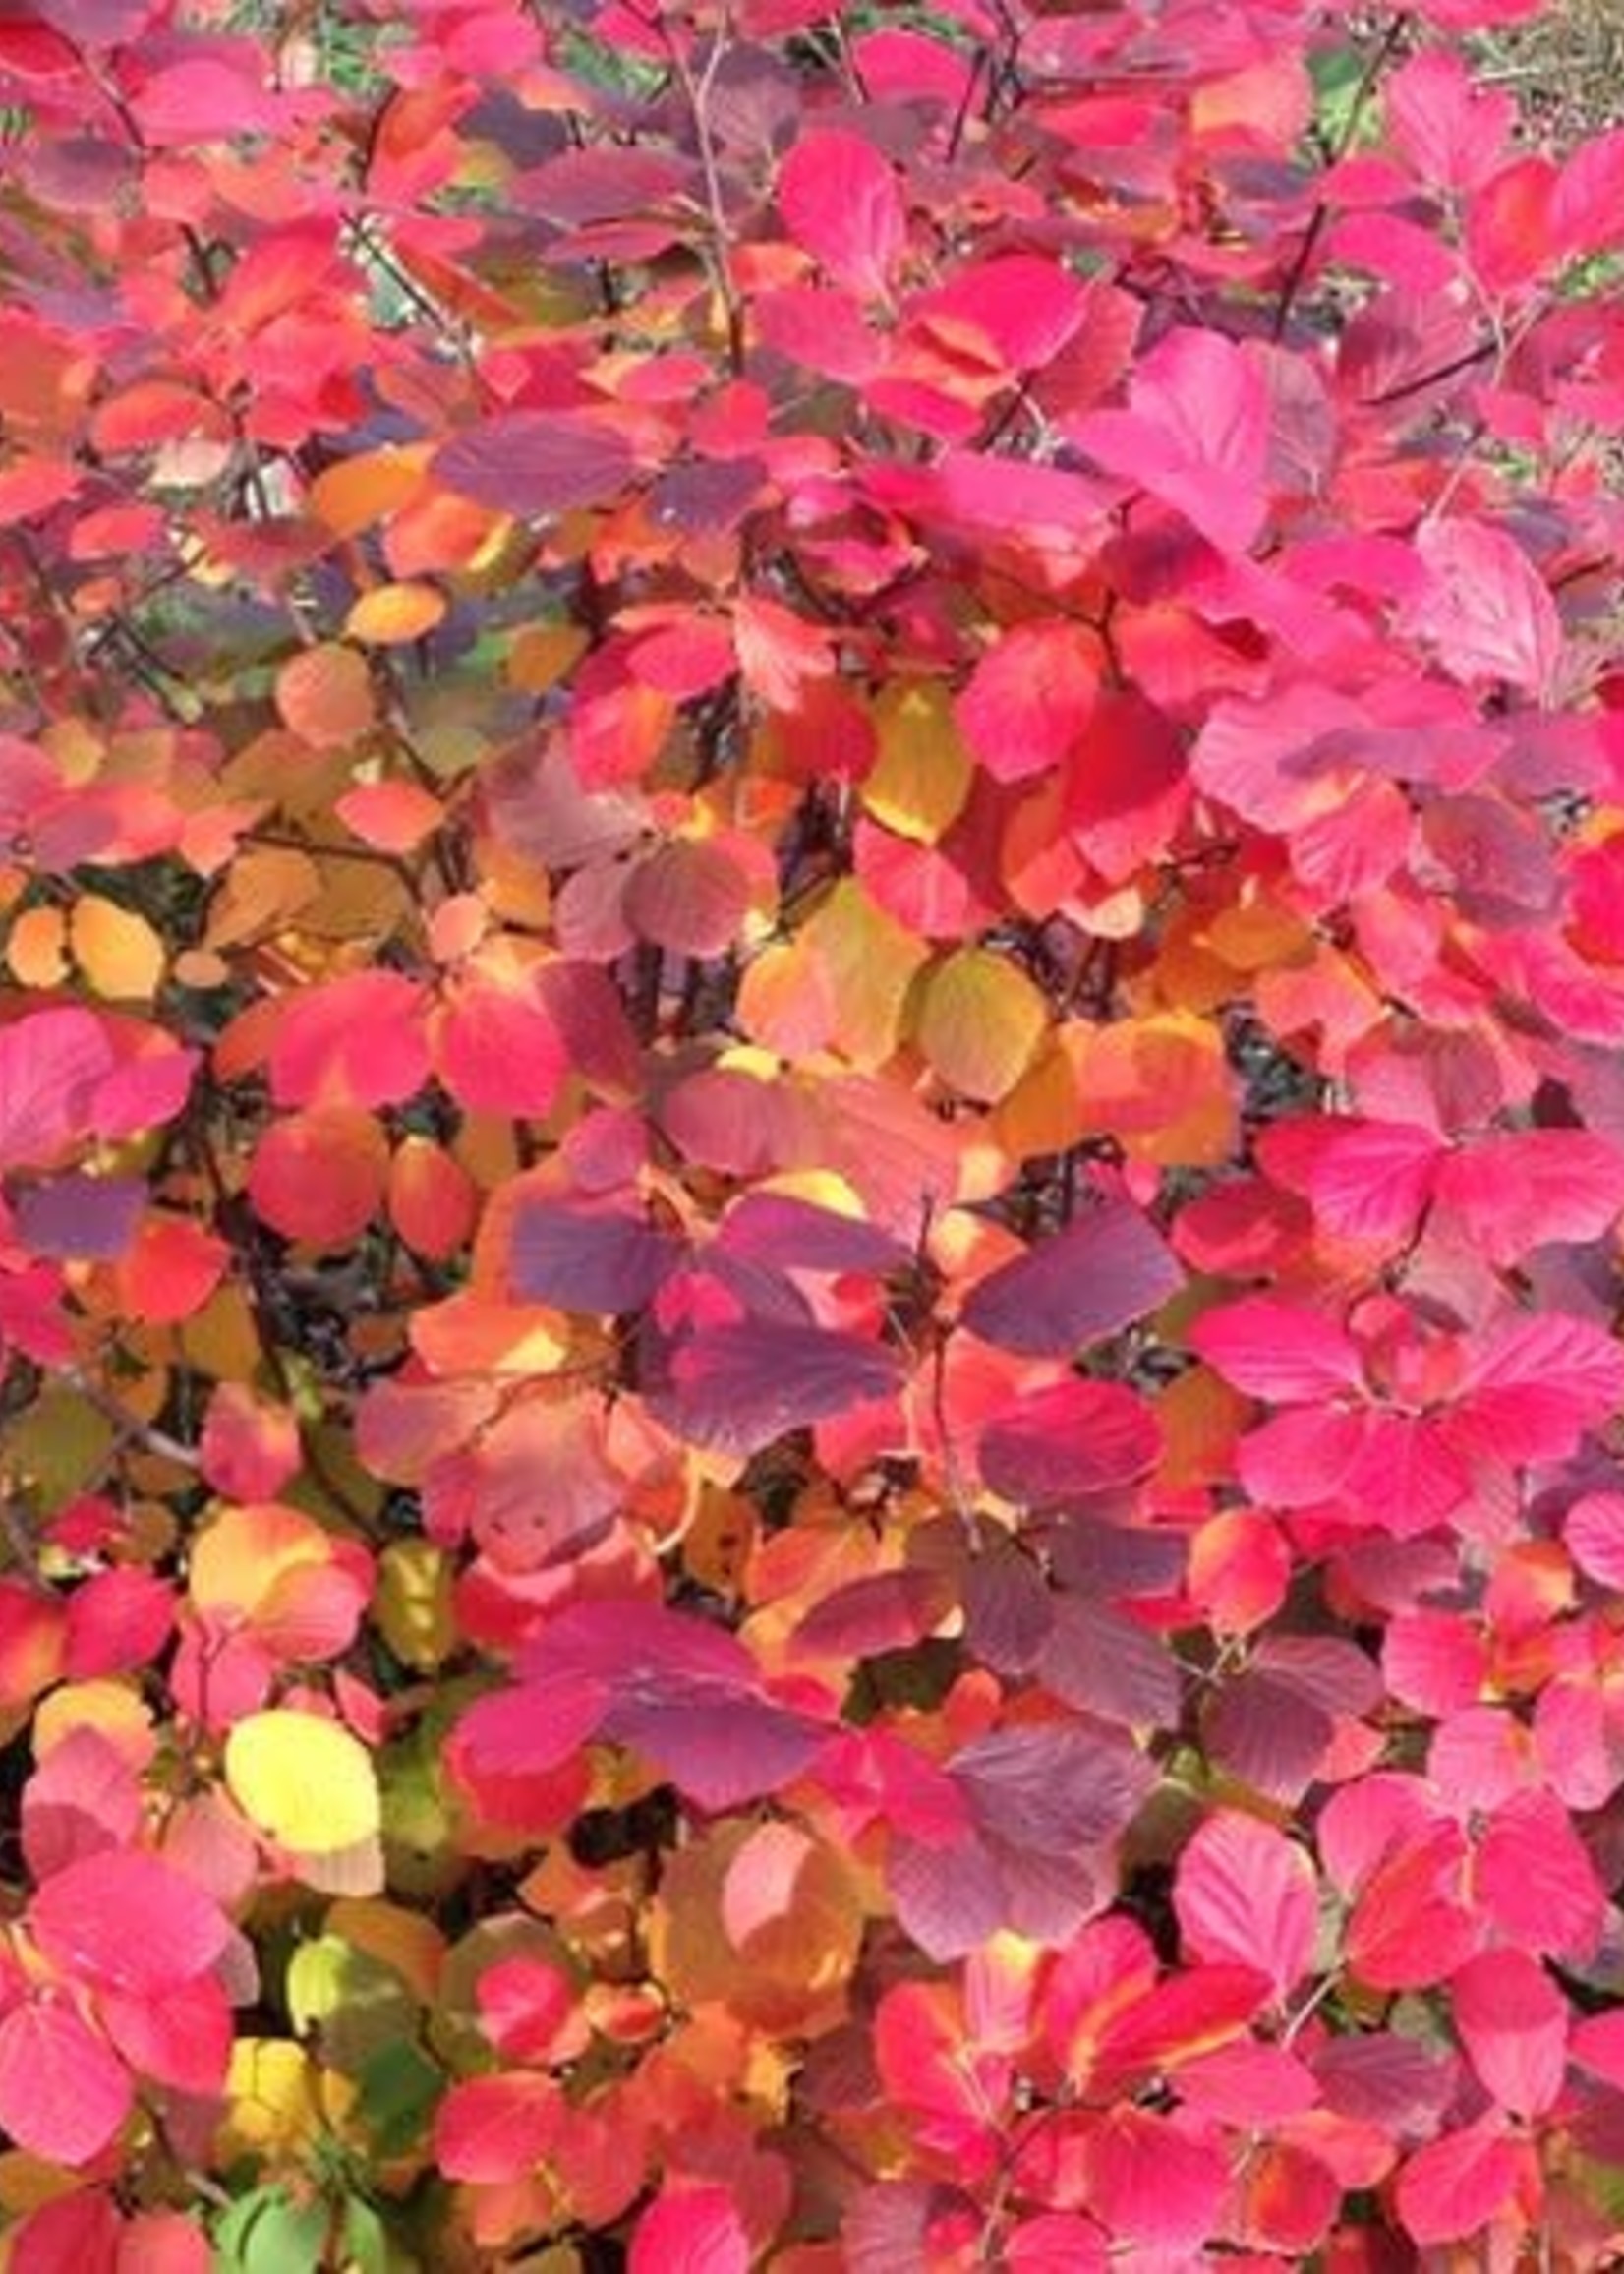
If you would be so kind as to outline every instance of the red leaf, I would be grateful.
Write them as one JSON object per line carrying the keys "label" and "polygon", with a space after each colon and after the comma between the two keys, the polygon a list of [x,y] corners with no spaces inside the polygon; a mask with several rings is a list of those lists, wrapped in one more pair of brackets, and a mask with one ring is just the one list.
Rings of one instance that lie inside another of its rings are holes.
{"label": "red leaf", "polygon": [[1023,1255],[992,1272],[971,1291],[960,1313],[965,1328],[1000,1347],[1025,1355],[1066,1357],[1126,1327],[1166,1302],[1183,1284],[1183,1274],[1162,1239],[1138,1210],[1126,1201],[1108,1200],[1084,1213],[1070,1227],[1041,1241]]}
{"label": "red leaf", "polygon": [[1312,1966],[1317,1925],[1316,1890],[1313,1869],[1304,1849],[1255,1817],[1222,1811],[1205,1820],[1180,1856],[1173,1899],[1184,1940],[1199,1959],[1265,1965],[1282,2000]]}
{"label": "red leaf", "polygon": [[1087,288],[1056,261],[1025,254],[1006,254],[962,265],[948,283],[908,302],[907,322],[928,329],[950,354],[976,358],[1000,374],[1015,376],[1042,369],[1058,354],[1077,330],[1090,304]]}
{"label": "red leaf", "polygon": [[281,1012],[268,1061],[272,1093],[278,1105],[376,1107],[400,1103],[420,1089],[431,1072],[422,990],[404,975],[384,970],[355,972],[294,996]]}
{"label": "red leaf", "polygon": [[907,241],[906,211],[894,170],[871,144],[858,136],[839,130],[815,130],[801,137],[784,161],[779,175],[778,202],[790,237],[819,262],[835,282],[866,298],[882,298]]}
{"label": "red leaf", "polygon": [[[85,2187],[57,2198],[29,2214],[8,2234],[8,2274],[119,2274],[119,2245],[127,2230],[110,2196],[100,2188]],[[133,2268],[127,2261],[124,2274],[149,2274],[145,2263]],[[150,2274],[169,2274],[161,2262]],[[206,2274],[206,2255],[199,2274]]]}
{"label": "red leaf", "polygon": [[433,462],[433,473],[447,488],[493,510],[528,518],[551,517],[614,500],[637,470],[629,438],[617,428],[585,413],[522,410],[492,416],[440,447]]}
{"label": "red leaf", "polygon": [[1008,783],[1050,772],[1064,765],[1094,712],[1099,678],[1094,647],[1088,635],[1074,624],[1057,621],[1019,624],[1005,631],[978,664],[969,684],[954,705],[958,726],[981,766],[997,782]]}
{"label": "red leaf", "polygon": [[1517,1948],[1482,1953],[1457,1971],[1448,1983],[1455,2026],[1480,2082],[1503,2107],[1518,2117],[1533,2118],[1548,2112],[1561,2094],[1566,2065],[1569,2011],[1561,1991],[1535,1959]]}
{"label": "red leaf", "polygon": [[1395,2198],[1399,2219],[1413,2240],[1425,2249],[1478,2235],[1513,2205],[1524,2162],[1516,2146],[1499,2131],[1497,2118],[1486,2117],[1474,2126],[1430,2142],[1410,2159],[1398,2177]]}
{"label": "red leaf", "polygon": [[0,2024],[0,2129],[9,2133],[18,2147],[51,2162],[72,2167],[92,2161],[113,2140],[135,2103],[130,2075],[103,2039],[68,2004],[30,2000],[17,2007]]}
{"label": "red leaf", "polygon": [[451,2180],[499,2185],[527,2179],[556,2141],[567,2115],[560,2088],[551,2077],[533,2072],[515,2071],[453,2082],[436,2109],[434,2127],[434,2155],[442,2174]]}
{"label": "red leaf", "polygon": [[718,2185],[684,2189],[664,2190],[639,2220],[633,2234],[628,2256],[629,2274],[749,2274],[751,2247],[730,2190]]}
{"label": "red leaf", "polygon": [[98,2012],[110,2039],[130,2067],[140,2074],[183,2092],[204,2097],[218,2093],[224,2085],[234,2032],[230,2004],[218,1982],[207,1976],[174,1987],[149,1999],[103,1993],[98,2000]]}
{"label": "red leaf", "polygon": [[209,1971],[222,1955],[230,1936],[229,1924],[213,1899],[197,1884],[145,1851],[132,1850],[84,1858],[47,1880],[35,1894],[29,1913],[31,1930],[43,1954],[69,1977],[140,1997],[160,1996]]}

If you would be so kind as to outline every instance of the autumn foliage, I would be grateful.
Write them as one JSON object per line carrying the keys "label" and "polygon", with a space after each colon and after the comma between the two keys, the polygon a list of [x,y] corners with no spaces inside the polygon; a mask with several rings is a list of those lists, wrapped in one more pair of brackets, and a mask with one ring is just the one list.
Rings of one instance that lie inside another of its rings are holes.
{"label": "autumn foliage", "polygon": [[1473,33],[1527,14],[1523,0],[1416,0],[1404,15],[1242,0],[29,0],[0,17],[0,2260],[11,2274],[745,2274],[1606,2268],[1624,2247],[1624,1286],[1623,130],[1552,152],[1475,73]]}

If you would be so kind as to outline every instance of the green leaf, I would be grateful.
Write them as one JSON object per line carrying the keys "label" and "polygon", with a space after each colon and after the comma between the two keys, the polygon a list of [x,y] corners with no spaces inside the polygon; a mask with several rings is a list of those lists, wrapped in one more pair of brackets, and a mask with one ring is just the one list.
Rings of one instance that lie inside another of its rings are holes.
{"label": "green leaf", "polygon": [[409,2037],[377,2048],[365,2062],[359,2073],[359,2093],[353,2113],[370,2134],[378,2158],[386,2159],[409,2153],[422,2143],[435,2108],[445,2087],[446,2077],[435,2062]]}
{"label": "green leaf", "polygon": [[328,2208],[319,2200],[296,2202],[275,2186],[254,2189],[223,2214],[214,2229],[215,2262],[219,2274],[320,2274],[329,2226]]}

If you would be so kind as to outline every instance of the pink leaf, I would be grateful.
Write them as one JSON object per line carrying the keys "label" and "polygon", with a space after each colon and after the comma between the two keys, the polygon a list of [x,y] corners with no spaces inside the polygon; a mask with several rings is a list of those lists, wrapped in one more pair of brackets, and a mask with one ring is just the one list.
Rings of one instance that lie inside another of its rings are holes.
{"label": "pink leaf", "polygon": [[1493,1812],[1478,1846],[1474,1891],[1484,1917],[1506,1941],[1536,1954],[1582,1960],[1594,1954],[1602,1934],[1607,1899],[1589,1853],[1560,1801],[1551,1792],[1537,1790],[1516,1794]]}
{"label": "pink leaf", "polygon": [[1318,1133],[1326,1140],[1308,1179],[1308,1196],[1317,1219],[1330,1230],[1348,1239],[1393,1242],[1410,1238],[1430,1190],[1434,1168],[1442,1148],[1430,1131],[1399,1125],[1373,1124],[1329,1124]]}
{"label": "pink leaf", "polygon": [[1311,1967],[1318,1920],[1313,1868],[1303,1849],[1260,1819],[1231,1811],[1208,1817],[1180,1856],[1174,1898],[1183,1938],[1197,1958],[1265,1965],[1282,2000]]}
{"label": "pink leaf", "polygon": [[1116,2239],[1154,2251],[1188,2253],[1192,2263],[1213,2230],[1229,2180],[1224,2155],[1166,2117],[1133,2107],[1122,2107],[1105,2117],[1087,2144],[1089,2207]]}
{"label": "pink leaf", "polygon": [[0,1170],[48,1166],[77,1139],[88,1133],[90,1101],[99,1082],[115,1068],[114,1053],[100,1020],[78,1007],[39,1011],[0,1029]]}
{"label": "pink leaf", "polygon": [[894,169],[866,139],[841,130],[815,130],[801,137],[784,160],[779,176],[778,201],[791,239],[818,261],[835,282],[866,298],[882,298],[907,241],[906,211]]}
{"label": "pink leaf", "polygon": [[1450,1413],[1447,1431],[1452,1442],[1474,1455],[1517,1463],[1556,1460],[1574,1451],[1584,1431],[1600,1427],[1624,1402],[1624,1347],[1604,1328],[1557,1311],[1512,1319],[1476,1337],[1463,1394]]}
{"label": "pink leaf", "polygon": [[34,1896],[28,1915],[34,1938],[45,1956],[70,1977],[140,1997],[161,1995],[211,1970],[221,1956],[231,1934],[228,1922],[213,1899],[198,1884],[143,1850],[89,1856],[71,1864],[43,1884]]}
{"label": "pink leaf", "polygon": [[31,2000],[17,2007],[0,2024],[0,2129],[9,2133],[17,2146],[49,2162],[72,2167],[89,2162],[113,2141],[134,2104],[130,2074],[103,2039],[67,2004]]}
{"label": "pink leaf", "polygon": [[1245,1394],[1288,1405],[1316,1403],[1362,1385],[1363,1367],[1351,1337],[1328,1317],[1305,1305],[1260,1296],[1246,1298],[1203,1314],[1189,1334],[1190,1344],[1204,1361]]}
{"label": "pink leaf", "polygon": [[747,2274],[751,2259],[750,2244],[730,2191],[720,2185],[663,2191],[640,2219],[632,2237],[628,2260],[629,2274]]}
{"label": "pink leaf", "polygon": [[1615,2010],[1580,2019],[1574,2026],[1570,2051],[1574,2063],[1589,2073],[1599,2077],[1617,2091],[1624,2092],[1624,2011]]}
{"label": "pink leaf", "polygon": [[1214,330],[1183,329],[1169,333],[1144,361],[1131,384],[1129,411],[1098,410],[1069,424],[1068,436],[1096,462],[1180,510],[1202,536],[1222,552],[1245,553],[1258,535],[1268,510],[1269,391],[1259,360]]}
{"label": "pink leaf", "polygon": [[1467,1962],[1450,1980],[1449,1993],[1456,2028],[1480,2082],[1503,2107],[1518,2117],[1533,2118],[1546,2113],[1558,2100],[1564,2080],[1569,2016],[1566,1999],[1544,1970],[1524,1950],[1508,1949],[1484,1953]]}
{"label": "pink leaf", "polygon": [[1589,1578],[1606,1589],[1624,1592],[1624,1493],[1595,1492],[1584,1495],[1571,1506],[1563,1523],[1563,1540],[1577,1567]]}
{"label": "pink leaf", "polygon": [[270,1052],[269,1069],[273,1099],[280,1105],[353,1105],[371,1108],[398,1103],[413,1095],[429,1078],[430,1052],[424,1029],[424,992],[404,975],[383,969],[352,973],[293,996],[282,1014]]}
{"label": "pink leaf", "polygon": [[1066,1357],[1118,1331],[1164,1304],[1183,1285],[1183,1274],[1161,1237],[1138,1210],[1124,1200],[1107,1200],[979,1282],[965,1301],[961,1314],[963,1326],[998,1347],[1026,1355]]}
{"label": "pink leaf", "polygon": [[1519,545],[1503,531],[1486,522],[1460,517],[1424,520],[1415,541],[1430,581],[1420,597],[1400,612],[1400,628],[1433,648],[1448,671],[1465,683],[1502,682],[1543,703],[1555,697],[1564,649],[1561,621],[1549,589]]}

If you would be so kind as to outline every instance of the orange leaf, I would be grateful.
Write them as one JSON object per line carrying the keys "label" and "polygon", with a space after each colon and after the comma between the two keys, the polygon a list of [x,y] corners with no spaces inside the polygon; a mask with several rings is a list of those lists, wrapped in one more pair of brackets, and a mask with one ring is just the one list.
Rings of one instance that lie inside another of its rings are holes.
{"label": "orange leaf", "polygon": [[416,784],[399,780],[359,785],[338,798],[335,809],[347,828],[364,843],[381,851],[402,854],[410,851],[443,822],[444,812],[438,800]]}
{"label": "orange leaf", "polygon": [[282,722],[315,749],[340,748],[365,736],[375,723],[374,692],[366,662],[354,649],[326,642],[301,652],[284,665],[277,677],[274,697]]}
{"label": "orange leaf", "polygon": [[148,1002],[164,978],[165,951],[161,938],[145,917],[96,894],[85,894],[74,904],[69,922],[69,939],[76,962],[93,988],[103,997]]}
{"label": "orange leaf", "polygon": [[441,621],[447,609],[444,595],[435,586],[421,582],[397,582],[380,586],[362,595],[350,609],[344,627],[346,637],[365,644],[405,645],[424,637]]}
{"label": "orange leaf", "polygon": [[298,1113],[272,1125],[257,1147],[249,1177],[249,1191],[254,1206],[266,1223],[286,1237],[327,1247],[343,1247],[361,1235],[382,1203],[388,1171],[388,1144],[381,1129],[370,1113],[339,1105]]}
{"label": "orange leaf", "polygon": [[322,471],[311,485],[308,500],[311,511],[338,537],[352,537],[401,506],[418,491],[425,479],[428,452],[426,448],[389,446],[351,457]]}

